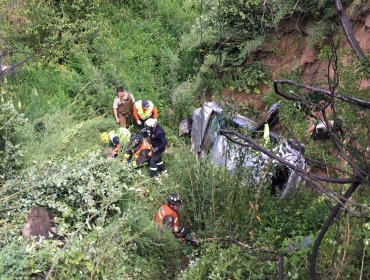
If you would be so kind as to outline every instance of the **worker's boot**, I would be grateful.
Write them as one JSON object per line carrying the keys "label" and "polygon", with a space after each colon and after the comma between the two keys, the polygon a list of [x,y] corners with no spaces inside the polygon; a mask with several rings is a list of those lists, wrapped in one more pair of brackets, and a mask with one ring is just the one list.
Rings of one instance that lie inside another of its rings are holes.
{"label": "worker's boot", "polygon": [[157,168],[152,168],[151,166],[150,171],[150,177],[152,177],[153,178],[158,176],[158,172]]}
{"label": "worker's boot", "polygon": [[162,160],[161,162],[160,162],[156,165],[158,166],[158,170],[161,174],[162,173],[166,171],[165,165],[164,164]]}

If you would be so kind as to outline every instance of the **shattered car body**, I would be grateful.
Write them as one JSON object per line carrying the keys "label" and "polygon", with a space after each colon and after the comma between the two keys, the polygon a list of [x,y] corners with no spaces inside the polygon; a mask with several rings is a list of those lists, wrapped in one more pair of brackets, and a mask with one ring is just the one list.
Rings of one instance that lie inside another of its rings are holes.
{"label": "shattered car body", "polygon": [[[216,165],[225,166],[228,170],[233,171],[240,164],[244,167],[251,167],[253,176],[256,182],[259,182],[263,170],[266,170],[268,165],[272,167],[272,171],[282,178],[274,178],[279,181],[282,191],[281,198],[286,197],[290,190],[299,184],[301,179],[295,171],[280,163],[275,160],[270,159],[267,155],[252,150],[252,148],[238,145],[227,140],[228,139],[217,131],[223,127],[221,115],[223,110],[219,105],[214,102],[205,102],[203,106],[197,109],[193,112],[191,128],[191,151],[201,157],[209,156]],[[291,141],[288,141],[277,134],[273,132],[269,132],[270,142],[275,145],[272,151],[289,162],[303,169],[305,168],[305,161],[302,154]],[[262,119],[256,123],[250,119],[237,114],[232,118],[232,123],[235,128],[243,128],[251,132],[257,139],[265,122],[272,126],[278,122],[278,116],[279,104],[274,104]]]}

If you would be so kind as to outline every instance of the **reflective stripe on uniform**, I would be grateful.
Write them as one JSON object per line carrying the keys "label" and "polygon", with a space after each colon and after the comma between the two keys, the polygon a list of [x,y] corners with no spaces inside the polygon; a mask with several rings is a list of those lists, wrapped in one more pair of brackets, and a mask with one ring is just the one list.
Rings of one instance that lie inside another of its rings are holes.
{"label": "reflective stripe on uniform", "polygon": [[158,165],[163,165],[163,161],[162,161],[158,163],[156,164]]}
{"label": "reflective stripe on uniform", "polygon": [[137,110],[138,114],[140,118],[140,119],[144,120],[148,119],[151,115],[154,107],[154,104],[150,101],[148,101],[149,105],[149,107],[144,110],[142,106],[142,101],[140,100],[135,103],[135,106]]}
{"label": "reflective stripe on uniform", "polygon": [[162,206],[158,212],[158,214],[161,220],[163,220],[163,217],[161,213]]}
{"label": "reflective stripe on uniform", "polygon": [[150,170],[155,171],[157,171],[157,168],[154,168],[150,167]]}

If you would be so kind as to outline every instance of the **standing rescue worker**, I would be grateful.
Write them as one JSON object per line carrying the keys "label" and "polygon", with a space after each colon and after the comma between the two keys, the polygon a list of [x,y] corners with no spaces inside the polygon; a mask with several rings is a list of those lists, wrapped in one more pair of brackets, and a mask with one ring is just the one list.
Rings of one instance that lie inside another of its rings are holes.
{"label": "standing rescue worker", "polygon": [[122,127],[128,128],[130,124],[130,119],[132,115],[133,107],[134,103],[135,105],[135,100],[134,96],[130,93],[124,90],[122,86],[118,86],[116,90],[117,95],[114,100],[113,105],[113,112],[116,122]]}
{"label": "standing rescue worker", "polygon": [[147,129],[146,133],[148,134],[152,148],[152,156],[150,160],[150,177],[154,177],[158,176],[158,171],[163,173],[166,169],[162,159],[162,155],[166,149],[167,143],[164,130],[158,125],[156,119],[150,118],[145,121],[145,125]]}
{"label": "standing rescue worker", "polygon": [[165,199],[165,204],[162,205],[157,213],[156,212],[155,220],[161,232],[165,224],[169,230],[178,238],[182,239],[186,239],[188,233],[186,229],[180,226],[178,211],[182,205],[182,201],[180,197],[176,194],[172,194]]}
{"label": "standing rescue worker", "polygon": [[158,117],[158,113],[157,109],[152,102],[145,99],[143,99],[136,102],[133,107],[133,115],[135,119],[137,124],[142,128],[145,121],[150,118],[157,119]]}

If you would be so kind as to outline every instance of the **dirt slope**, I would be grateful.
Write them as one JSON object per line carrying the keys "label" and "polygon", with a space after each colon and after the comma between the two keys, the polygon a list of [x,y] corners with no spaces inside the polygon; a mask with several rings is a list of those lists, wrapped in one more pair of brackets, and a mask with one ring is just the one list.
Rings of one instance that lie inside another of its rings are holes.
{"label": "dirt slope", "polygon": [[[313,29],[317,24],[305,19],[299,19],[295,20],[291,18],[286,20],[282,21],[277,31],[272,34],[259,49],[249,56],[246,63],[250,63],[254,61],[261,61],[268,67],[273,79],[277,79],[281,73],[290,73],[293,71],[299,73],[305,83],[319,85],[326,87],[328,71],[328,61],[319,59],[319,48],[312,47],[308,42],[308,36]],[[354,11],[350,6],[346,11],[353,25],[353,31],[363,51],[366,55],[370,54],[370,2],[362,6],[360,10]],[[241,103],[251,106],[262,112],[265,108],[262,98],[265,93],[271,89],[269,86],[262,85],[260,88],[261,94],[238,92],[227,89],[223,89],[222,96],[228,98],[232,98],[234,102]],[[340,32],[340,48],[348,50],[348,53],[353,53],[350,45],[345,35],[338,19],[336,23]],[[359,90],[370,89],[370,79],[362,81],[359,85]],[[342,57],[343,63],[347,63],[350,57]],[[332,70],[330,69],[328,74],[332,75]]]}

